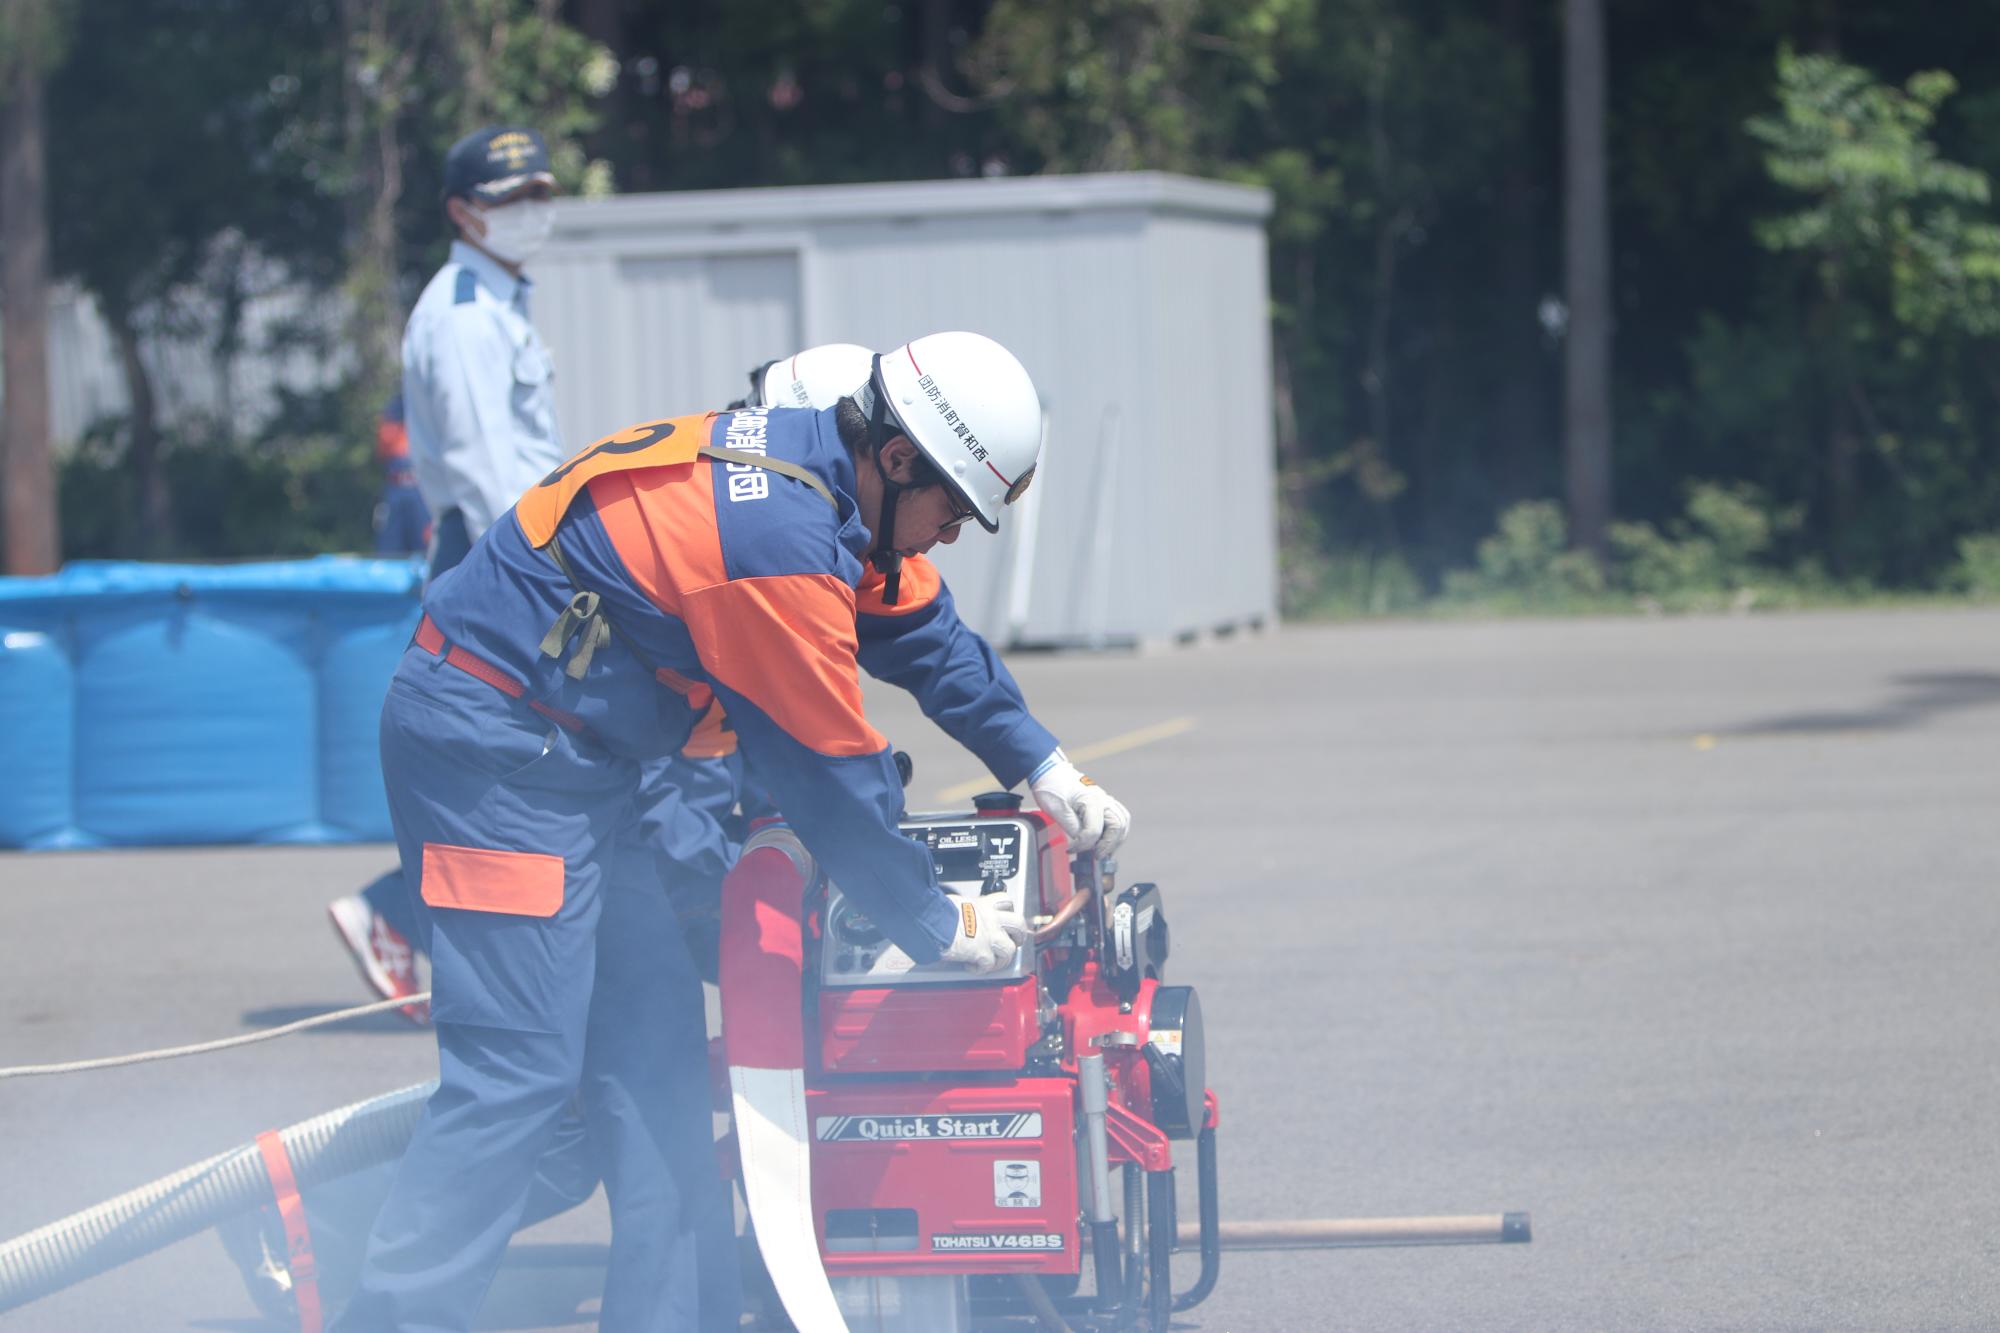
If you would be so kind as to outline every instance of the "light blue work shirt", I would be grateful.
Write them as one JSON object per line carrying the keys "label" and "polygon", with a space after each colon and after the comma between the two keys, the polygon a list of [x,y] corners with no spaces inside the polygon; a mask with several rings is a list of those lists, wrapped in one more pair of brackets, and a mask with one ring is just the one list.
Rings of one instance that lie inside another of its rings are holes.
{"label": "light blue work shirt", "polygon": [[419,490],[433,515],[441,519],[453,508],[462,512],[467,538],[474,540],[564,458],[555,421],[552,360],[528,317],[529,279],[514,276],[493,259],[460,239],[452,244],[449,260],[427,284],[408,320],[403,341],[403,389],[411,462]]}

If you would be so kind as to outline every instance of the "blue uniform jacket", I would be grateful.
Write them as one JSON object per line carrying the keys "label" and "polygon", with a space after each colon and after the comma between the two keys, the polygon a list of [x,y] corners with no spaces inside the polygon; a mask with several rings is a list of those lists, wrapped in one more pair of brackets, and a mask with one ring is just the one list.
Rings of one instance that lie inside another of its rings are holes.
{"label": "blue uniform jacket", "polygon": [[[952,936],[958,917],[936,886],[928,853],[896,829],[901,789],[888,745],[863,714],[858,669],[912,690],[926,714],[981,758],[1004,787],[1018,782],[1057,745],[1030,714],[1013,679],[985,642],[958,619],[947,590],[927,560],[906,561],[900,605],[881,605],[881,579],[863,564],[870,537],[858,519],[853,466],[829,410],[755,409],[642,424],[591,446],[543,478],[426,596],[426,609],[446,638],[485,659],[525,685],[508,720],[531,731],[547,725],[529,703],[587,730],[607,751],[640,760],[679,751],[714,700],[721,700],[752,776],[769,791],[826,871],[912,958],[934,960]],[[544,636],[578,589],[596,592],[616,633],[577,680],[539,649]],[[698,443],[799,463],[828,487],[833,503],[796,480],[757,467],[690,456]],[[540,548],[553,535],[570,566],[576,587]]]}

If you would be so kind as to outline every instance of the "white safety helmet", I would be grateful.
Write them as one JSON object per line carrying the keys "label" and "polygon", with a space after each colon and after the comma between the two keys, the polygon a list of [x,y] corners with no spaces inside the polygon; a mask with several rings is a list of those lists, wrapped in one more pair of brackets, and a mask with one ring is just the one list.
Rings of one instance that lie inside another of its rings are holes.
{"label": "white safety helmet", "polygon": [[1018,360],[997,342],[975,332],[944,332],[921,337],[879,357],[871,383],[902,433],[906,434],[989,532],[997,532],[1001,509],[1025,492],[1036,468],[1041,435],[1041,407],[1033,382]]}
{"label": "white safety helmet", "polygon": [[857,344],[833,343],[805,349],[790,357],[768,363],[753,374],[753,394],[760,406],[821,409],[830,408],[869,380],[874,352]]}

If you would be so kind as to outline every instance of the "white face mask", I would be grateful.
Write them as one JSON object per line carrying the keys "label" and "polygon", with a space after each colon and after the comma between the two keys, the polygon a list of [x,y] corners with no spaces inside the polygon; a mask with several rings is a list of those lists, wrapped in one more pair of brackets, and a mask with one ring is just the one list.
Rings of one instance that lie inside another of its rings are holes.
{"label": "white face mask", "polygon": [[482,212],[479,217],[487,229],[478,243],[501,261],[517,265],[526,263],[543,245],[550,233],[553,221],[553,204],[545,200],[524,200]]}

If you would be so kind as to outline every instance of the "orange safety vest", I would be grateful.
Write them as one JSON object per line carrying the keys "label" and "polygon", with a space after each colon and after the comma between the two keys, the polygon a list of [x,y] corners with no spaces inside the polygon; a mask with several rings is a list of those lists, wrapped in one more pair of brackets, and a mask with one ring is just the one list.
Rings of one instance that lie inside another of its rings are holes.
{"label": "orange safety vest", "polygon": [[707,444],[717,412],[640,423],[597,441],[562,464],[516,502],[516,515],[532,547],[544,548],[553,540],[557,527],[578,492],[594,478],[619,471],[691,465],[698,456],[775,471],[802,481],[831,503],[835,503],[826,484],[806,470],[786,461]]}
{"label": "orange safety vest", "polygon": [[578,585],[556,539],[556,529],[579,491],[595,478],[625,470],[689,466],[699,457],[778,472],[803,482],[831,504],[837,504],[827,484],[799,465],[753,453],[707,444],[717,412],[640,423],[595,442],[560,465],[516,502],[515,513],[529,544],[549,555],[570,581],[575,595],[545,636],[540,648],[543,655],[560,659],[574,636],[578,644],[564,670],[573,679],[582,679],[597,648],[607,641],[614,629],[601,611],[599,595]]}

